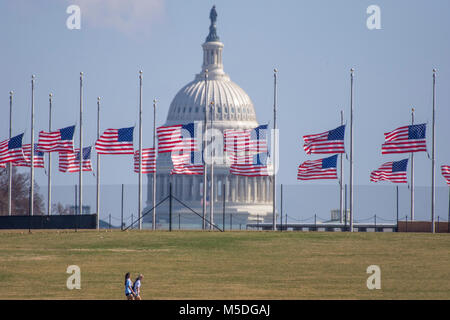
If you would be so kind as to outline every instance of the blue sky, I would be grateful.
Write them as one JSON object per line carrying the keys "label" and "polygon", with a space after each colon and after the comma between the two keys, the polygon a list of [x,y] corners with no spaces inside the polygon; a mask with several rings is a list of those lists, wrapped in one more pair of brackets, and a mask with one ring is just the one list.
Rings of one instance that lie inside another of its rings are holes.
{"label": "blue sky", "polygon": [[[252,97],[260,124],[272,120],[272,71],[275,66],[279,71],[278,125],[280,129],[280,183],[297,185],[330,184],[330,182],[300,183],[296,181],[296,169],[301,162],[318,157],[307,156],[302,150],[301,135],[327,131],[339,125],[341,108],[349,121],[349,68],[355,67],[355,184],[368,185],[370,172],[386,161],[399,160],[403,156],[381,156],[383,133],[410,122],[411,105],[416,108],[416,122],[427,122],[431,127],[432,69],[437,67],[437,166],[450,163],[450,149],[448,141],[450,134],[450,77],[450,36],[450,1],[373,0],[311,1],[239,1],[235,0],[197,1],[156,0],[144,1],[96,0],[42,1],[1,1],[0,8],[0,40],[2,44],[1,57],[0,97],[4,117],[0,117],[0,137],[8,138],[9,91],[14,90],[13,135],[26,131],[25,143],[29,141],[30,123],[30,74],[36,74],[36,133],[48,127],[48,93],[54,93],[53,127],[57,128],[78,123],[79,89],[79,71],[85,72],[84,143],[94,142],[96,135],[96,97],[102,96],[101,128],[134,126],[138,119],[138,70],[144,70],[144,146],[150,146],[152,131],[152,99],[158,98],[157,125],[163,125],[171,101],[177,91],[200,71],[202,56],[201,46],[208,32],[210,7],[215,3],[218,13],[217,32],[224,45],[224,70]],[[102,161],[102,181],[106,184],[137,184],[137,175],[133,173],[131,156],[111,156]],[[416,156],[416,185],[430,186],[430,162],[425,153]],[[66,29],[67,7],[71,4],[79,4],[81,8],[81,30]],[[366,27],[367,7],[373,3],[381,7],[381,30],[370,30]],[[78,182],[78,174],[63,174],[53,170],[53,184],[58,185],[72,185]],[[46,186],[46,177],[43,171],[36,170],[37,183]],[[444,188],[445,182],[437,169],[437,185]],[[84,180],[86,184],[95,184],[95,178],[87,173]],[[53,157],[53,166],[57,167],[57,157]]]}

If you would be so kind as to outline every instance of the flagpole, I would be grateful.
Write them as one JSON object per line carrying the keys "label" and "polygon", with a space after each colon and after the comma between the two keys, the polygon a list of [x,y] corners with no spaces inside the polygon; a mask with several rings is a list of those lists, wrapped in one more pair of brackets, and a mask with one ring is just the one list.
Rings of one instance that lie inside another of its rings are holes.
{"label": "flagpole", "polygon": [[[340,223],[344,222],[343,221],[343,180],[344,176],[343,163],[343,155],[345,154],[341,154],[340,159]],[[341,117],[341,125],[345,124],[344,123],[344,114],[342,109],[340,113]]]}
{"label": "flagpole", "polygon": [[[410,215],[411,221],[414,221],[414,213],[415,209],[414,202],[415,202],[414,195],[415,190],[413,189],[415,188],[414,183],[414,153],[411,153],[411,211]],[[411,124],[414,125],[414,114],[415,110],[413,107],[411,110]]]}
{"label": "flagpole", "polygon": [[273,223],[272,227],[273,231],[276,231],[276,161],[277,153],[276,145],[277,133],[276,134],[277,126],[276,120],[277,106],[277,69],[274,69],[274,105],[273,110],[274,122],[273,127],[274,131],[273,148],[273,158],[272,162],[273,168],[273,178],[272,182],[273,186],[272,190],[273,192],[272,198],[273,196]]}
{"label": "flagpole", "polygon": [[155,98],[153,101],[153,147],[155,154],[155,170],[153,173],[153,182],[152,180],[153,186],[153,193],[152,197],[153,203],[152,202],[153,209],[152,226],[152,230],[156,231],[156,207],[155,209],[156,203],[156,158],[157,154],[156,145],[156,105],[157,101]]}
{"label": "flagpole", "polygon": [[436,91],[436,74],[437,70],[433,68],[433,102],[432,107],[433,105],[432,122],[432,172],[431,201],[431,232],[435,234],[435,113]]}
{"label": "flagpole", "polygon": [[83,96],[83,72],[80,72],[80,125],[79,150],[80,154],[79,173],[79,211],[81,215],[82,213],[82,205],[83,201],[82,192],[82,176],[83,170],[82,166],[83,162],[83,130],[82,132],[83,125],[82,121],[83,111],[83,106],[82,102]]}
{"label": "flagpole", "polygon": [[210,189],[210,228],[211,232],[213,230],[214,218],[214,158],[213,137],[213,127],[214,107],[214,103],[212,100],[210,103],[210,128],[211,132],[210,136],[211,158],[211,170],[210,177],[211,175],[210,184],[211,182]]}
{"label": "flagpole", "polygon": [[[47,214],[50,215],[51,213],[51,152],[48,152],[48,201]],[[53,94],[51,92],[49,95],[49,132],[51,132],[52,124],[52,98]],[[34,150],[34,145],[33,148]]]}
{"label": "flagpole", "polygon": [[207,167],[205,159],[206,137],[207,115],[207,93],[208,73],[208,69],[206,69],[205,72],[205,103],[204,118],[203,137],[203,141],[202,145],[203,157],[202,155],[203,161],[203,193],[202,216],[203,216],[202,229],[205,230],[206,228],[206,214],[207,208],[206,203],[207,181]]}
{"label": "flagpole", "polygon": [[[11,216],[12,214],[12,164],[10,161],[8,164],[8,179],[9,183],[8,184],[8,215]],[[11,139],[12,135],[12,109],[13,95],[13,91],[10,91],[10,110],[9,129],[9,139]]]}
{"label": "flagpole", "polygon": [[350,232],[353,232],[353,218],[354,214],[353,207],[353,178],[353,164],[354,166],[353,159],[353,90],[354,68],[351,68],[350,73],[351,71],[350,77],[351,75],[351,82],[350,105],[350,193],[349,197],[350,213]]}
{"label": "flagpole", "polygon": [[[96,174],[96,203],[97,223],[97,230],[99,230],[100,204],[100,155],[97,151],[96,167],[97,165]],[[99,140],[100,136],[100,97],[97,97],[97,141]]]}
{"label": "flagpole", "polygon": [[33,167],[34,159],[34,106],[34,93],[35,79],[35,75],[32,75],[31,86],[32,86],[31,107],[31,156],[30,177],[30,187],[29,204],[30,216],[33,216],[34,208],[34,165]]}
{"label": "flagpole", "polygon": [[140,88],[139,107],[139,158],[138,189],[138,219],[139,223],[138,225],[140,231],[142,228],[142,221],[141,217],[142,211],[142,75],[143,71],[139,71]]}

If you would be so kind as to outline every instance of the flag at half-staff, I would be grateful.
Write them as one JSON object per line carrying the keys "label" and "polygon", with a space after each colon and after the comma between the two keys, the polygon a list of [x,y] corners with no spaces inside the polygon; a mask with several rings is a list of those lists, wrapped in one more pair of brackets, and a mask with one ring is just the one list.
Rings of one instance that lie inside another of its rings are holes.
{"label": "flag at half-staff", "polygon": [[5,141],[0,142],[0,163],[14,162],[19,161],[25,161],[22,143],[23,133],[9,139],[3,140]]}
{"label": "flag at half-staff", "polygon": [[450,187],[450,165],[442,165],[441,168],[441,172],[443,176],[446,181],[446,182]]}
{"label": "flag at half-staff", "polygon": [[108,154],[112,155],[129,154],[134,154],[133,139],[133,135],[134,127],[127,127],[129,128],[113,129],[106,129],[96,142],[95,145],[96,152],[99,154]]}
{"label": "flag at half-staff", "polygon": [[194,123],[187,123],[189,124],[182,125],[162,126],[157,128],[158,144],[158,152],[163,153],[183,150],[184,152],[191,151],[195,151],[196,149],[197,142],[195,138],[195,127]]}
{"label": "flag at half-staff", "polygon": [[[24,159],[19,161],[13,162],[13,166],[28,167],[32,166],[31,165],[31,144],[24,144],[23,147]],[[33,166],[36,168],[44,168],[44,153],[40,151],[38,151],[38,145],[36,142],[34,145],[34,149]]]}
{"label": "flag at half-staff", "polygon": [[390,132],[384,134],[385,136],[385,142],[382,146],[382,154],[406,153],[419,152],[427,152],[426,137],[426,124],[418,124],[416,125],[411,125],[400,127]]}
{"label": "flag at half-staff", "polygon": [[251,177],[263,176],[267,176],[272,175],[267,164],[267,153],[261,153],[249,156],[245,155],[236,159],[231,165],[230,169],[230,173],[235,175]]}
{"label": "flag at half-staff", "polygon": [[345,125],[341,125],[335,129],[321,133],[308,135],[303,136],[304,146],[303,145],[304,151],[308,154],[320,154],[341,153],[345,153],[344,143],[345,131]]}
{"label": "flag at half-staff", "polygon": [[[142,173],[145,174],[154,173],[156,169],[156,153],[154,148],[146,148],[142,149]],[[139,154],[139,150],[136,150],[134,154],[134,172],[139,173],[139,160],[140,162]]]}
{"label": "flag at half-staff", "polygon": [[297,180],[306,180],[329,179],[337,179],[337,159],[338,155],[333,155],[333,156],[321,159],[315,160],[308,160],[303,163],[298,167]]}
{"label": "flag at half-staff", "polygon": [[75,125],[53,131],[51,132],[42,131],[41,130],[39,134],[38,149],[41,152],[74,152],[74,145],[73,140],[75,128]]}
{"label": "flag at half-staff", "polygon": [[[251,154],[266,153],[268,149],[267,139],[267,135],[268,125],[261,125],[255,128],[249,129],[228,129],[224,130],[224,150],[230,157],[234,157],[240,154]],[[231,158],[232,162],[235,160]]]}
{"label": "flag at half-staff", "polygon": [[171,170],[171,174],[199,175],[203,175],[203,168],[204,168],[202,156],[202,152],[198,151],[175,151],[171,153],[171,157],[173,165],[173,169]]}
{"label": "flag at half-staff", "polygon": [[393,161],[384,163],[381,167],[376,170],[372,171],[370,178],[370,181],[374,182],[383,181],[390,181],[394,183],[407,183],[407,171],[408,159],[404,159],[399,161]]}
{"label": "flag at half-staff", "polygon": [[[80,160],[81,156],[78,147],[74,153],[59,153],[59,172],[80,172]],[[91,151],[92,147],[83,147],[83,153],[82,158],[83,156],[82,165],[83,171],[92,171],[91,155]]]}

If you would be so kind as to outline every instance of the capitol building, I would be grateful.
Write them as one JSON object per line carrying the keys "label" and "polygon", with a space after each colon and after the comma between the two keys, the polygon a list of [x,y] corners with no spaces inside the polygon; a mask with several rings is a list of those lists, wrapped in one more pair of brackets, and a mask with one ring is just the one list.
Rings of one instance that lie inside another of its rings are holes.
{"label": "capitol building", "polygon": [[[203,52],[203,60],[201,72],[195,75],[194,80],[182,87],[172,100],[164,126],[202,122],[205,118],[205,111],[208,111],[208,126],[211,114],[209,105],[213,102],[213,128],[222,132],[226,129],[250,129],[258,126],[255,108],[248,94],[225,73],[223,62],[223,53],[224,45],[220,40],[216,30],[216,22],[217,14],[214,6],[210,13],[211,23],[206,41],[202,44]],[[272,222],[272,180],[270,176],[250,177],[239,176],[231,174],[229,165],[222,160],[214,162],[214,192],[212,203],[209,198],[210,188],[210,166],[207,167],[208,186],[207,191],[207,211],[206,218],[209,219],[210,205],[214,204],[214,223],[222,226],[222,212],[224,199],[228,225],[228,215],[233,214],[233,221],[245,223],[250,222]],[[156,193],[156,204],[169,195],[169,184],[172,183],[172,195],[202,215],[203,175],[192,175],[170,174],[172,167],[170,153],[159,153],[157,160]],[[179,216],[196,218],[194,213],[173,200],[172,211],[175,224]],[[156,208],[156,217],[157,223],[168,222],[169,203],[166,201]],[[145,213],[153,206],[152,184],[153,174],[148,174],[148,189]],[[152,223],[152,213],[144,216],[144,224]],[[205,100],[205,72],[208,72],[207,89]],[[225,184],[225,200],[222,192]],[[197,221],[201,224],[201,219],[197,216]]]}

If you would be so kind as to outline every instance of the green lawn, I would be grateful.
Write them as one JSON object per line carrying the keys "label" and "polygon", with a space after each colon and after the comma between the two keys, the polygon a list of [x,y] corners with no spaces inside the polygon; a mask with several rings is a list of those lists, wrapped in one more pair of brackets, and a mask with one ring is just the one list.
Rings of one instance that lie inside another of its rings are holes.
{"label": "green lawn", "polygon": [[[71,231],[62,231],[0,231],[0,299],[124,299],[123,278],[127,271],[132,273],[133,281],[136,273],[143,273],[142,291],[144,299],[450,299],[450,234],[376,233],[276,232],[214,232],[114,231]],[[381,290],[368,290],[366,286],[367,275],[366,268],[370,265],[378,265],[381,269]],[[68,265],[78,265],[81,269],[81,290],[70,290],[66,289],[66,281],[69,276],[66,271]]]}

